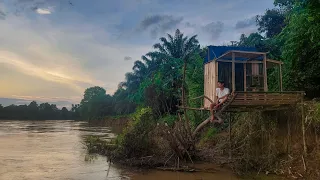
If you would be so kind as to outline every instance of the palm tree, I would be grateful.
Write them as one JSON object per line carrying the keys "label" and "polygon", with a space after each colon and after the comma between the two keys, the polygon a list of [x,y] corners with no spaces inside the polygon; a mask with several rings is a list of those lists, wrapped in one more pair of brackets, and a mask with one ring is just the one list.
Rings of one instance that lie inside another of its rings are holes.
{"label": "palm tree", "polygon": [[156,49],[158,53],[154,54],[157,55],[161,55],[164,57],[174,58],[179,59],[183,59],[187,58],[195,52],[195,51],[200,49],[200,47],[199,43],[197,39],[197,35],[195,35],[190,38],[187,37],[189,36],[185,36],[181,33],[179,29],[177,29],[174,38],[171,34],[167,34],[168,38],[162,37],[160,39],[161,43],[157,43],[153,45],[154,49]]}
{"label": "palm tree", "polygon": [[[184,61],[184,68],[186,68],[187,59],[189,59],[196,51],[200,49],[199,43],[196,35],[189,38],[181,33],[179,29],[177,29],[174,36],[167,34],[167,37],[160,38],[160,43],[154,44],[153,46],[155,51],[150,52],[141,57],[142,61],[135,61],[132,70],[134,71],[125,75],[126,79],[125,82],[120,83],[119,86],[121,88],[125,88],[129,95],[131,95],[138,91],[140,85],[146,78],[150,77],[154,80],[160,76],[155,77],[154,74],[161,74],[161,87],[157,87],[159,88],[157,92],[164,91],[173,98],[168,98],[172,101],[171,99],[179,99],[177,95],[178,91],[178,87],[181,87],[181,72],[177,70],[182,67]],[[182,80],[184,81],[184,76]],[[184,86],[182,85],[182,86],[184,90]]]}
{"label": "palm tree", "polygon": [[153,48],[157,50],[158,51],[149,53],[148,55],[152,57],[153,56],[157,56],[163,58],[163,60],[168,60],[179,59],[183,61],[183,75],[181,89],[182,87],[182,103],[184,106],[185,102],[185,77],[188,59],[196,52],[200,50],[200,46],[198,40],[196,39],[198,35],[195,35],[190,38],[189,38],[181,33],[179,29],[177,29],[174,38],[171,34],[167,34],[168,38],[162,37],[160,39],[161,43],[154,44]]}
{"label": "palm tree", "polygon": [[132,92],[138,88],[140,83],[141,83],[147,74],[148,72],[148,67],[141,61],[138,60],[134,62],[134,64],[133,69],[132,67],[133,72],[129,72],[125,74],[125,81],[120,83],[119,86],[120,87],[125,88]]}

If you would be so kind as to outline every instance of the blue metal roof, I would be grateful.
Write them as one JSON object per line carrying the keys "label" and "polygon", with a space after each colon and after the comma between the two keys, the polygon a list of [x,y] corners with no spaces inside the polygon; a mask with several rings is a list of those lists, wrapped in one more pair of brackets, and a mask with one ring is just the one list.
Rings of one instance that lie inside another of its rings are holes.
{"label": "blue metal roof", "polygon": [[[206,56],[204,60],[204,63],[206,63],[214,59],[219,57],[224,54],[228,51],[234,50],[239,51],[244,51],[257,52],[257,49],[254,47],[243,47],[225,46],[206,46],[208,47],[208,51]],[[243,61],[248,60],[248,58],[240,57],[236,57],[235,60],[238,60]],[[224,57],[223,60],[232,60],[232,57]],[[262,57],[259,57],[258,60],[262,60]],[[209,54],[209,60],[208,57],[208,52]]]}

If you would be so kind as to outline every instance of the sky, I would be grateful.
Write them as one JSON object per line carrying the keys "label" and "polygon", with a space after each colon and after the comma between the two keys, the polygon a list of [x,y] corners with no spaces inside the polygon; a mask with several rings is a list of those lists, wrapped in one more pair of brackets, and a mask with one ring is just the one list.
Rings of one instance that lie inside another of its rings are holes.
{"label": "sky", "polygon": [[164,36],[168,33],[173,33],[178,27],[187,37],[197,34],[201,46],[214,45],[222,45],[238,39],[242,33],[247,34],[258,31],[254,19],[256,15],[263,14],[266,9],[273,7],[273,0],[144,0],[57,0],[0,0],[0,104],[7,105],[28,103],[32,100],[54,103],[61,107],[79,103],[86,88],[94,86],[100,86],[106,89],[107,93],[113,94],[120,82],[124,81],[125,73],[131,71],[135,60],[140,60],[141,56],[152,50],[152,45],[158,42],[160,37]]}

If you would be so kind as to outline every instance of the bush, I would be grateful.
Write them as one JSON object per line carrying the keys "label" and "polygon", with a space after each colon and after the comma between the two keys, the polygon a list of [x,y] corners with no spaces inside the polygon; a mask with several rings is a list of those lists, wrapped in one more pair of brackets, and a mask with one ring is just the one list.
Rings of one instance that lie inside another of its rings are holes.
{"label": "bush", "polygon": [[173,115],[167,114],[169,115],[166,115],[158,120],[161,122],[163,122],[168,124],[169,127],[170,125],[170,127],[174,125],[174,123],[177,119],[177,115]]}
{"label": "bush", "polygon": [[88,136],[84,139],[83,144],[89,154],[100,154],[105,155],[114,147],[110,143],[102,139],[98,136]]}
{"label": "bush", "polygon": [[123,133],[118,136],[115,141],[117,148],[115,152],[115,158],[125,159],[146,156],[152,153],[153,145],[151,132],[154,128],[156,123],[154,118],[152,114],[152,110],[149,108],[141,108],[136,111],[132,116],[132,120],[124,130]]}

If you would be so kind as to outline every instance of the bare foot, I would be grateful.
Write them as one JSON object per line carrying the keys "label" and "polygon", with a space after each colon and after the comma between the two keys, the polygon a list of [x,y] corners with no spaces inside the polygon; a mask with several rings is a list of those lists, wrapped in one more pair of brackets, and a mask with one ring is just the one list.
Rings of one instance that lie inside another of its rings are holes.
{"label": "bare foot", "polygon": [[216,121],[217,123],[222,124],[224,122],[220,119]]}
{"label": "bare foot", "polygon": [[215,120],[214,121],[214,116],[212,116],[210,121],[212,124]]}

